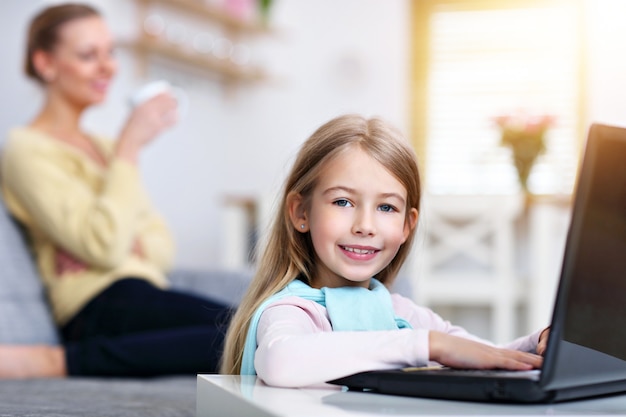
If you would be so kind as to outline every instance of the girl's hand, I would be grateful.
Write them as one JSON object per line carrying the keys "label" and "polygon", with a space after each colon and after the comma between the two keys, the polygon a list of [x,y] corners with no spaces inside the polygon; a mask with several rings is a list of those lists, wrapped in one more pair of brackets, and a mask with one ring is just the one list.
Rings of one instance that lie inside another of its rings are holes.
{"label": "girl's hand", "polygon": [[139,153],[142,148],[153,140],[162,132],[176,123],[178,118],[177,109],[177,100],[168,93],[162,93],[137,106],[131,114],[118,139],[116,151],[117,155],[127,159],[135,163]]}
{"label": "girl's hand", "polygon": [[518,351],[499,348],[440,332],[431,331],[429,334],[430,352],[430,359],[439,363],[453,368],[476,369],[496,369],[519,370],[528,370],[541,367],[543,360],[541,356],[535,354]]}
{"label": "girl's hand", "polygon": [[550,327],[548,327],[541,332],[536,350],[537,354],[544,356],[549,336],[550,331]]}

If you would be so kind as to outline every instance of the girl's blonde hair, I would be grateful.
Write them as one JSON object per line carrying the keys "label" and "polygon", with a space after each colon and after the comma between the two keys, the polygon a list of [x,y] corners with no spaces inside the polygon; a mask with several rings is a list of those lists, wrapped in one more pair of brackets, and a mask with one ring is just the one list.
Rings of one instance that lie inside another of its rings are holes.
{"label": "girl's blonde hair", "polygon": [[[407,189],[407,220],[411,208],[419,209],[421,189],[417,162],[413,151],[404,139],[401,133],[379,118],[366,119],[356,115],[346,115],[334,119],[321,126],[302,146],[285,184],[278,211],[273,223],[255,276],[231,322],[226,338],[221,373],[236,374],[240,372],[243,350],[249,325],[254,312],[266,299],[282,289],[301,274],[310,282],[313,270],[314,250],[308,233],[301,233],[294,228],[290,220],[287,202],[290,195],[300,194],[306,205],[321,173],[329,162],[343,152],[359,147],[386,168]],[[414,227],[392,262],[377,274],[376,278],[388,286],[392,283],[410,251],[415,232]]]}

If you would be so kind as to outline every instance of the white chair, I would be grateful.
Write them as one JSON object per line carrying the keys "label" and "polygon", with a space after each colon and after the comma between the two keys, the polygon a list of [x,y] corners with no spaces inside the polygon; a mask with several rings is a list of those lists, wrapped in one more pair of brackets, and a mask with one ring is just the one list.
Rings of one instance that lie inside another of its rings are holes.
{"label": "white chair", "polygon": [[415,246],[416,256],[413,262],[414,298],[417,303],[433,308],[438,306],[455,307],[487,307],[490,313],[490,334],[484,336],[498,343],[512,340],[518,334],[516,310],[524,293],[521,281],[516,272],[516,243],[515,224],[524,208],[524,195],[425,195],[421,209],[417,241]]}
{"label": "white chair", "polygon": [[560,275],[567,234],[571,217],[571,202],[569,196],[556,197],[534,201],[530,209],[528,230],[529,236],[529,256],[530,262],[529,266],[528,299],[528,330],[532,331],[548,325],[552,315],[554,302]]}

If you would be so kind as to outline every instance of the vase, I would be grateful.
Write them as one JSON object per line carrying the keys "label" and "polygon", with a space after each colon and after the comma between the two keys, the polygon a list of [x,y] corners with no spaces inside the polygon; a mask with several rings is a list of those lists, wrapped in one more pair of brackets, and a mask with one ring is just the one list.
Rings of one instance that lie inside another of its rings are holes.
{"label": "vase", "polygon": [[537,158],[544,148],[530,141],[517,143],[513,148],[513,160],[521,187],[525,193],[529,193],[528,184],[528,179]]}

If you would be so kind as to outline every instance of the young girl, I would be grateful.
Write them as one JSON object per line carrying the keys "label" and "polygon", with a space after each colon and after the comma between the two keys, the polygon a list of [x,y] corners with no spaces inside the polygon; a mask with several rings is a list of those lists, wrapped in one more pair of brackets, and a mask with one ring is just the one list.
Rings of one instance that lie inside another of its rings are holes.
{"label": "young girl", "polygon": [[269,385],[285,387],[297,387],[317,384],[361,371],[425,365],[432,361],[453,367],[526,370],[542,366],[542,357],[531,352],[542,352],[544,345],[538,346],[539,332],[519,339],[503,348],[496,347],[447,322],[428,309],[415,305],[410,299],[387,292],[409,252],[417,222],[421,191],[415,156],[400,134],[381,120],[349,115],[334,119],[319,128],[304,144],[287,179],[281,204],[255,278],[232,322],[228,333],[222,367],[222,373],[256,374]]}

